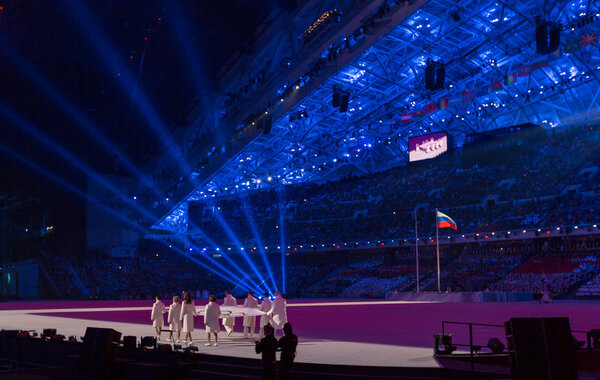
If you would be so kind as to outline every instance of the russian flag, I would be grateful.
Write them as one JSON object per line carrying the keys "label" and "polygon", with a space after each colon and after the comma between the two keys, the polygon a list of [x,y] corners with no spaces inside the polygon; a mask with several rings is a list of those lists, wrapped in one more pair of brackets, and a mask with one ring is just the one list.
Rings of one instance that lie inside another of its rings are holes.
{"label": "russian flag", "polygon": [[439,211],[437,211],[437,218],[438,228],[451,228],[455,230],[457,230],[457,226],[456,222],[447,215]]}
{"label": "russian flag", "polygon": [[475,91],[471,90],[472,91],[463,91],[462,94],[462,102],[473,101],[475,98]]}

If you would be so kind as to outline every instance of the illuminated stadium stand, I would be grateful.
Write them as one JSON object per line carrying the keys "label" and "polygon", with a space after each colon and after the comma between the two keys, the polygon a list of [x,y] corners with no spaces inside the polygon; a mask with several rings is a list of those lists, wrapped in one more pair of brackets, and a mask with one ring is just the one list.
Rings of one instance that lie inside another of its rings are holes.
{"label": "illuminated stadium stand", "polygon": [[[444,210],[458,222],[460,234],[499,233],[509,230],[549,228],[595,224],[594,213],[579,212],[585,209],[600,209],[596,194],[600,190],[594,162],[600,162],[598,132],[596,128],[574,128],[566,132],[552,132],[548,136],[518,137],[488,143],[503,144],[495,152],[503,158],[494,158],[491,164],[482,159],[478,164],[470,164],[474,157],[467,151],[458,151],[454,156],[413,166],[396,168],[364,178],[350,178],[321,184],[299,185],[286,189],[286,201],[280,204],[276,190],[263,190],[195,202],[190,207],[190,220],[189,237],[202,246],[206,245],[197,229],[223,247],[234,246],[213,215],[217,212],[227,221],[242,244],[253,248],[257,244],[248,226],[250,214],[265,246],[276,246],[280,244],[279,215],[284,212],[286,241],[295,250],[306,250],[322,243],[351,245],[375,240],[389,242],[393,239],[410,239],[414,232],[414,206],[421,204],[434,205]],[[433,223],[427,223],[428,214],[420,210],[420,235],[429,237],[433,232]],[[520,150],[507,157],[503,150],[512,148]]]}
{"label": "illuminated stadium stand", "polygon": [[547,290],[550,294],[559,295],[573,290],[586,279],[598,271],[598,267],[587,263],[581,263],[574,262],[572,258],[562,257],[557,258],[553,257],[534,257],[519,267],[499,282],[491,286],[489,290],[500,291],[529,291],[535,294],[540,294]]}
{"label": "illuminated stadium stand", "polygon": [[581,297],[600,297],[600,273],[592,279],[587,282],[579,288],[576,292],[576,296]]}

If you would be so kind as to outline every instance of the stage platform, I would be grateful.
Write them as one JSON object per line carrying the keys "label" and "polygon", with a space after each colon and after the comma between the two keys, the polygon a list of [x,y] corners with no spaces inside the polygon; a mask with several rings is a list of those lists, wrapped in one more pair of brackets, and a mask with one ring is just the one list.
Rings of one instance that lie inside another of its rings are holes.
{"label": "stage platform", "polygon": [[[443,365],[433,357],[433,333],[441,333],[441,321],[471,322],[501,325],[511,317],[570,317],[572,330],[588,330],[600,327],[597,317],[600,313],[600,302],[588,301],[559,301],[552,304],[541,304],[533,302],[505,303],[448,303],[356,300],[294,300],[288,302],[288,318],[299,338],[297,362],[355,366],[395,367],[441,369]],[[153,330],[150,320],[150,310],[153,300],[141,301],[52,301],[0,303],[0,329],[24,329],[41,331],[45,328],[56,328],[58,333],[68,336],[83,336],[87,326],[113,328],[124,335],[153,336]],[[241,319],[237,320],[234,335],[228,338],[222,330],[218,347],[205,347],[206,335],[203,328],[202,319],[198,318],[193,336],[200,353],[213,355],[255,359],[259,356],[254,353],[254,340],[241,337]],[[479,327],[474,329],[474,344],[485,346],[489,338],[496,337],[505,342],[503,328]],[[454,342],[468,343],[468,332],[466,326],[455,326],[446,330],[452,334]],[[197,301],[197,306],[204,304]]]}

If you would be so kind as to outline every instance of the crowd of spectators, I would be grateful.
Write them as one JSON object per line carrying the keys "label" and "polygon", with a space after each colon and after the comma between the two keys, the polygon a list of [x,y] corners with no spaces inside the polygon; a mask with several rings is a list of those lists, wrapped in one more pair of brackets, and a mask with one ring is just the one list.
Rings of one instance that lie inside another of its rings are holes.
{"label": "crowd of spectators", "polygon": [[[445,268],[445,273],[451,274],[451,276],[446,276],[442,282],[442,288],[457,291],[479,291],[483,289],[487,289],[491,284],[509,273],[519,266],[525,256],[522,254],[510,252],[512,247],[500,246],[486,247],[485,249],[480,246],[473,245],[464,247],[463,252],[455,257]],[[434,290],[431,286],[428,290]]]}
{"label": "crowd of spectators", "polygon": [[[600,135],[597,127],[574,127],[563,131],[540,130],[501,138],[484,147],[466,147],[439,159],[391,169],[361,177],[348,177],[332,182],[295,185],[229,195],[191,204],[189,208],[189,237],[195,246],[244,247],[278,247],[276,256],[268,250],[268,263],[278,284],[285,269],[288,294],[297,297],[380,297],[390,290],[411,291],[415,289],[416,271],[413,248],[408,246],[360,251],[327,252],[318,248],[320,244],[414,238],[415,212],[418,208],[419,236],[435,235],[434,208],[440,208],[458,222],[460,234],[539,228],[561,227],[567,229],[596,224],[600,208]],[[537,294],[547,291],[557,296],[600,294],[597,259],[600,255],[600,239],[591,235],[582,238],[553,237],[507,242],[446,244],[441,248],[441,288],[453,291],[527,291]],[[171,296],[185,290],[207,290],[212,294],[219,294],[226,289],[243,286],[222,278],[188,257],[148,244],[141,247],[134,258],[116,258],[105,255],[65,259],[43,258],[48,273],[64,273],[52,278],[62,297],[75,298],[84,296],[73,277],[78,277],[89,294],[96,298],[149,298],[156,294]],[[421,250],[420,277],[421,290],[437,290],[437,266],[434,249],[429,246]],[[279,253],[283,235],[288,253],[283,264]],[[294,252],[294,247],[315,246],[315,253]],[[257,271],[267,274],[266,263],[255,259]],[[230,268],[224,256],[211,254],[214,260]],[[242,272],[253,273],[252,269],[236,258]],[[211,268],[211,261],[199,259]]]}
{"label": "crowd of spectators", "polygon": [[318,282],[312,287],[307,291],[317,297],[336,297],[347,287],[360,280],[374,268],[378,265],[370,262],[368,262],[350,264],[338,269],[332,273],[322,281]]}
{"label": "crowd of spectators", "polygon": [[[497,157],[491,162],[465,148],[441,159],[396,168],[362,177],[348,177],[334,182],[306,184],[235,194],[196,203],[190,207],[190,237],[200,244],[209,244],[207,239],[221,246],[233,246],[236,242],[248,246],[257,246],[257,235],[265,246],[280,245],[282,232],[287,244],[295,246],[320,243],[334,243],[405,238],[414,236],[414,209],[419,208],[419,233],[425,235],[434,233],[434,207],[440,208],[457,221],[461,233],[470,233],[528,228],[595,224],[600,205],[600,172],[597,164],[600,160],[600,140],[598,128],[576,127],[563,131],[538,131],[534,136],[517,134],[490,143]],[[232,231],[232,236],[223,225],[224,221]]]}
{"label": "crowd of spectators", "polygon": [[[212,292],[223,291],[232,285],[229,282],[178,254],[161,252],[160,254],[152,252],[152,256],[148,255],[141,255],[134,257],[115,257],[105,254],[97,254],[93,257],[63,257],[52,260],[43,260],[43,264],[57,288],[58,297],[71,299],[89,297],[93,299],[118,299],[122,300],[137,299],[151,299],[158,295],[168,298],[179,295],[184,291],[188,291],[200,298],[202,290],[208,290]],[[77,278],[84,289],[77,288]]]}
{"label": "crowd of spectators", "polygon": [[561,296],[574,290],[600,269],[592,260],[588,261],[581,257],[559,257],[537,256],[530,259],[501,280],[490,286],[488,290],[495,291],[526,291],[535,294],[542,294],[545,292],[555,296]]}
{"label": "crowd of spectators", "polygon": [[[589,235],[479,242],[444,244],[440,249],[441,287],[444,291],[523,291],[539,295],[546,291],[553,297],[590,296],[600,295],[600,279],[596,277],[600,270],[600,236]],[[165,248],[160,250],[147,245],[134,257],[122,258],[99,254],[89,257],[45,258],[42,262],[59,292],[57,296],[62,298],[127,299],[151,299],[157,294],[169,298],[185,290],[193,292],[195,298],[200,298],[202,294],[215,294],[221,296],[228,287],[234,290],[234,295],[243,295],[248,289],[236,279],[224,279],[210,270],[217,268],[211,262],[235,271],[225,258],[211,255],[210,259],[201,255],[185,256]],[[285,256],[286,295],[290,298],[334,298],[383,297],[390,291],[416,291],[416,266],[414,246],[398,247],[292,253]],[[437,260],[434,246],[422,246],[419,251],[420,291],[437,291]],[[257,256],[252,257],[257,270],[264,276],[266,283],[280,287],[283,276],[281,254],[267,256],[267,262],[273,275],[273,281],[267,276],[268,270]],[[243,275],[254,272],[239,255],[231,257]],[[79,278],[81,285],[77,285],[75,277]]]}
{"label": "crowd of spectators", "polygon": [[42,255],[40,259],[41,268],[43,276],[48,276],[47,280],[48,280],[53,292],[56,293],[56,296],[63,299],[78,299],[85,296],[77,286],[70,267],[70,262],[64,258],[50,255],[42,251]]}
{"label": "crowd of spectators", "polygon": [[354,283],[343,290],[340,294],[341,297],[355,298],[364,297],[368,297],[383,298],[388,291],[392,290],[403,291],[406,287],[410,287],[414,285],[416,280],[416,274],[408,274],[389,277],[364,277]]}
{"label": "crowd of spectators", "polygon": [[599,273],[580,287],[576,292],[576,297],[593,297],[595,298],[600,297],[600,274]]}

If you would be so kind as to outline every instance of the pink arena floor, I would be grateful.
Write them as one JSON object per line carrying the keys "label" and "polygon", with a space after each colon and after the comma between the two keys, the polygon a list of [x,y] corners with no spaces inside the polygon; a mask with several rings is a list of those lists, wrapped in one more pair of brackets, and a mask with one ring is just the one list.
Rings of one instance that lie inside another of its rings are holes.
{"label": "pink arena floor", "polygon": [[[299,301],[288,301],[288,319],[293,325],[295,333],[302,339],[368,343],[428,348],[432,347],[432,334],[441,332],[441,321],[470,322],[502,325],[510,317],[569,317],[572,330],[588,330],[600,327],[600,302],[590,301],[559,301],[552,304],[540,304],[533,302],[507,303],[447,303],[368,301],[331,301],[327,300]],[[144,301],[52,301],[0,303],[0,311],[20,310],[23,314],[74,319],[81,321],[81,327],[91,325],[95,321],[148,325],[148,336],[152,332],[149,319],[152,300]],[[504,332],[502,328],[486,327],[474,327],[474,343],[485,345],[490,337],[497,337],[504,341]],[[466,326],[450,326],[446,332],[452,333],[456,343],[468,343],[468,331]],[[196,328],[203,328],[202,320],[198,319]],[[236,331],[241,331],[241,323],[236,323]],[[4,322],[0,317],[0,329]],[[204,302],[196,302],[198,307]]]}

